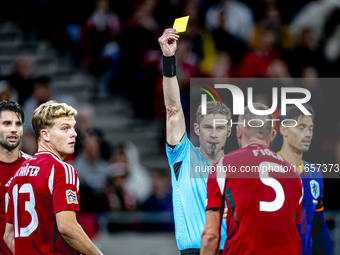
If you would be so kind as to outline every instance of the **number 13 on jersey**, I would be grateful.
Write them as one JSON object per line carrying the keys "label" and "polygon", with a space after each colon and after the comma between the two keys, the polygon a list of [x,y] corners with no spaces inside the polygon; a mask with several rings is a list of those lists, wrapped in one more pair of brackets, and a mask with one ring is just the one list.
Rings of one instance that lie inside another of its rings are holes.
{"label": "number 13 on jersey", "polygon": [[[18,189],[18,184],[14,185],[12,192],[13,197],[14,213],[14,227],[15,237],[27,237],[37,229],[38,225],[38,218],[37,213],[35,209],[35,198],[32,185],[28,183],[22,185],[20,189]],[[25,211],[26,211],[30,214],[31,218],[31,222],[25,227],[21,227],[20,229],[20,233],[19,234],[18,219],[18,195],[23,193],[28,193],[29,195],[29,201],[25,201]],[[7,209],[7,204],[6,207]]]}

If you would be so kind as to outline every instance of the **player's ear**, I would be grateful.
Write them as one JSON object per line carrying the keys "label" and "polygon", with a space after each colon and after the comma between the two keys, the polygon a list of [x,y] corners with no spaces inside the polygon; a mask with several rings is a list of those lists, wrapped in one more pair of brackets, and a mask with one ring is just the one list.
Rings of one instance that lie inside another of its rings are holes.
{"label": "player's ear", "polygon": [[227,137],[229,137],[231,133],[232,127],[233,126],[229,126],[228,129]]}
{"label": "player's ear", "polygon": [[49,134],[47,130],[48,129],[42,129],[41,131],[40,129],[40,133],[41,139],[42,139],[47,142],[51,141],[50,140]]}
{"label": "player's ear", "polygon": [[279,130],[282,136],[286,136],[287,134],[287,128],[285,126],[281,125],[279,126]]}
{"label": "player's ear", "polygon": [[236,131],[237,139],[239,139],[239,141],[242,137],[242,129],[238,126],[236,127]]}
{"label": "player's ear", "polygon": [[194,123],[194,130],[197,136],[198,135],[199,137],[199,124],[198,123]]}
{"label": "player's ear", "polygon": [[277,134],[277,132],[274,128],[271,133],[270,142],[274,140],[274,139]]}

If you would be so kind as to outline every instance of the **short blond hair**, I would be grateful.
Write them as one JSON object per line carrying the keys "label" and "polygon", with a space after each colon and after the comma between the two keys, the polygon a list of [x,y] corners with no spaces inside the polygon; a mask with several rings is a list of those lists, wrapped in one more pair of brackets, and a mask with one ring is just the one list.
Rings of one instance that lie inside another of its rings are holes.
{"label": "short blond hair", "polygon": [[58,103],[54,100],[51,100],[47,102],[43,104],[42,104],[34,111],[32,119],[31,124],[35,133],[37,142],[39,141],[40,137],[40,131],[45,128],[52,127],[55,119],[62,117],[76,116],[77,115],[77,111],[72,107],[64,103]]}
{"label": "short blond hair", "polygon": [[[206,105],[207,111],[206,115],[210,115],[211,114],[215,115],[220,114],[225,116],[228,122],[227,123],[228,128],[231,124],[231,113],[230,108],[223,103],[221,104],[217,103],[217,104],[213,101],[207,101]],[[204,117],[204,116],[202,113],[202,105],[199,105],[199,106],[196,112],[196,122],[200,125]]]}

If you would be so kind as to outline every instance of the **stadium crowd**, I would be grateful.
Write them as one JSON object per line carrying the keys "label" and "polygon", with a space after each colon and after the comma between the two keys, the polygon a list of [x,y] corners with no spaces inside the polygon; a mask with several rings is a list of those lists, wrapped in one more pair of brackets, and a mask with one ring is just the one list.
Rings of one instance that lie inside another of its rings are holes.
{"label": "stadium crowd", "polygon": [[[314,108],[318,120],[310,152],[305,155],[306,160],[317,163],[340,163],[340,117],[332,114],[340,105],[337,94],[339,85],[335,83],[323,87],[319,78],[337,77],[340,69],[340,2],[336,0],[297,0],[293,1],[277,0],[161,0],[111,1],[107,0],[79,1],[54,0],[48,1],[27,0],[23,1],[7,1],[0,4],[0,17],[20,24],[28,40],[48,39],[63,54],[70,56],[68,61],[78,68],[84,68],[98,79],[97,86],[93,88],[93,99],[103,96],[122,95],[132,102],[136,118],[150,121],[156,118],[165,119],[162,86],[161,64],[162,54],[157,41],[165,28],[171,27],[175,18],[190,15],[187,31],[178,40],[177,59],[177,75],[181,89],[181,97],[184,113],[189,116],[190,96],[190,78],[202,77],[209,78],[287,78],[287,85],[292,78],[310,78],[301,81],[301,85],[312,92],[311,104]],[[52,99],[74,106],[79,111],[76,118],[78,135],[75,154],[66,159],[77,169],[81,183],[80,196],[87,198],[82,201],[80,210],[85,212],[128,211],[172,211],[171,194],[168,175],[159,169],[149,170],[142,166],[135,145],[128,141],[124,141],[114,146],[105,141],[102,131],[94,126],[95,116],[93,107],[70,97],[59,98],[53,94],[51,87],[52,81],[46,76],[36,77],[34,71],[34,56],[23,54],[18,57],[12,75],[0,78],[0,99],[10,99],[19,102],[25,110],[26,119],[30,121],[34,108]],[[339,209],[340,205],[334,199],[336,180],[325,179],[324,203],[327,209]],[[21,146],[22,150],[32,155],[37,151],[34,136],[27,121]],[[270,102],[270,98],[264,92],[262,101]],[[92,216],[85,215],[84,221],[90,221]],[[128,77],[130,87],[125,86]]]}

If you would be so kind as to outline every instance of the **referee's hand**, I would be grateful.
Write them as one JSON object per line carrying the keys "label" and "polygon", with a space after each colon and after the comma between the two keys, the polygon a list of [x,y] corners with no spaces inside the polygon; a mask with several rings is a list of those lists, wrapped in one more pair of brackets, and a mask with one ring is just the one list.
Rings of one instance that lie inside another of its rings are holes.
{"label": "referee's hand", "polygon": [[177,41],[179,37],[178,32],[174,29],[170,28],[165,30],[162,36],[158,39],[162,52],[164,56],[172,56],[174,55],[177,48]]}

